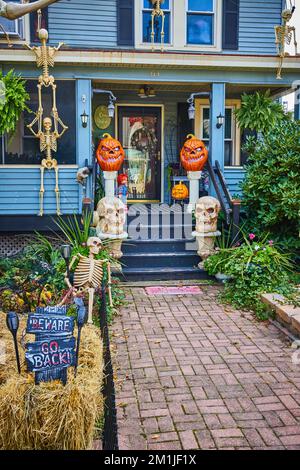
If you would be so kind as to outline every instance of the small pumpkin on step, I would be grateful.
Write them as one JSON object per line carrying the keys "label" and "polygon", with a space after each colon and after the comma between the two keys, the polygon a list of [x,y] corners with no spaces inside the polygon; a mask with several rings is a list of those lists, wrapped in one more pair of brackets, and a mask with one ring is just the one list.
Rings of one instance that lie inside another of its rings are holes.
{"label": "small pumpkin on step", "polygon": [[183,200],[188,198],[189,196],[189,191],[186,185],[184,184],[180,181],[180,183],[175,185],[172,190],[172,198],[176,200]]}

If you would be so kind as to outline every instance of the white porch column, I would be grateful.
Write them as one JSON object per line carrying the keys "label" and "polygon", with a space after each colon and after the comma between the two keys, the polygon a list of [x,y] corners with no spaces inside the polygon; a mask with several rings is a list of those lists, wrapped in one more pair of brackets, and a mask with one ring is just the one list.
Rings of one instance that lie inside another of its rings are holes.
{"label": "white porch column", "polygon": [[202,173],[203,172],[200,171],[196,172],[187,172],[187,176],[190,182],[189,200],[189,204],[187,210],[188,213],[192,213],[192,212],[195,208],[196,203],[199,198],[199,182],[201,178]]}
{"label": "white porch column", "polygon": [[105,182],[105,197],[114,197],[115,195],[115,182],[117,178],[117,171],[112,172],[108,172],[104,171],[103,174]]}

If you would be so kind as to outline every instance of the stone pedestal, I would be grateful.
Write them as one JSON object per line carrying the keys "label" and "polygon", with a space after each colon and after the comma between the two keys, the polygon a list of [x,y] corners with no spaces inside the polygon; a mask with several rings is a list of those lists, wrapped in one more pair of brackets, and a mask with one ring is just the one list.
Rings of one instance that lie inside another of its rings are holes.
{"label": "stone pedestal", "polygon": [[200,171],[198,172],[189,172],[188,171],[187,176],[190,182],[189,200],[189,204],[187,210],[188,213],[192,213],[195,208],[196,203],[199,198],[199,182],[201,178],[202,172]]}
{"label": "stone pedestal", "polygon": [[207,258],[215,253],[215,238],[220,236],[222,232],[216,231],[217,232],[202,233],[195,231],[191,235],[196,238],[198,248],[197,253],[201,259],[202,260],[198,265],[201,270],[203,267],[203,263]]}
{"label": "stone pedestal", "polygon": [[115,197],[115,182],[117,178],[117,174],[118,174],[116,171],[112,172],[108,172],[104,171],[103,174],[105,182],[105,197]]}
{"label": "stone pedestal", "polygon": [[97,231],[97,236],[102,240],[108,240],[108,243],[104,245],[107,247],[110,254],[116,261],[116,263],[112,263],[112,269],[115,271],[121,272],[122,271],[122,267],[120,263],[117,262],[122,258],[123,254],[121,249],[122,245],[122,242],[128,238],[128,233],[124,232],[121,234],[116,235],[105,233],[103,233],[99,231]]}

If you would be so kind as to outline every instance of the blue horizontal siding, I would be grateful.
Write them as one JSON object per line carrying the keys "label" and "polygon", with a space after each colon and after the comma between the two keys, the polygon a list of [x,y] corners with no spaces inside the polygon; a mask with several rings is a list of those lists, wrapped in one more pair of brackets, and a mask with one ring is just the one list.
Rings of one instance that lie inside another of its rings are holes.
{"label": "blue horizontal siding", "polygon": [[[117,0],[91,0],[87,2],[83,0],[64,0],[49,6],[49,24],[50,40],[53,45],[60,41],[64,41],[67,46],[85,48],[120,48],[117,44]],[[274,26],[281,23],[282,0],[240,0],[239,41],[239,50],[231,52],[246,54],[276,54]]]}
{"label": "blue horizontal siding", "polygon": [[49,7],[49,28],[51,43],[56,43],[63,40],[67,46],[73,46],[85,48],[105,48],[116,47],[117,43],[117,9],[116,4],[117,0],[89,0],[88,2],[81,0],[63,0]]}
{"label": "blue horizontal siding", "polygon": [[241,195],[242,191],[241,192],[240,184],[243,180],[245,175],[245,170],[240,168],[225,169],[227,168],[224,169],[224,174],[229,190],[231,194],[237,194]]}
{"label": "blue horizontal siding", "polygon": [[[36,215],[39,211],[40,170],[31,168],[12,168],[0,167],[0,178],[1,182],[0,189],[0,215],[9,214],[21,214]],[[59,172],[59,179],[61,211],[66,214],[78,213],[79,205],[79,186],[76,180],[76,169],[61,169]],[[55,175],[54,171],[46,171],[44,182],[45,189],[44,200],[44,210],[45,214],[56,214],[55,179]]]}
{"label": "blue horizontal siding", "polygon": [[239,35],[239,53],[276,54],[274,26],[281,23],[282,0],[240,0],[240,12]]}

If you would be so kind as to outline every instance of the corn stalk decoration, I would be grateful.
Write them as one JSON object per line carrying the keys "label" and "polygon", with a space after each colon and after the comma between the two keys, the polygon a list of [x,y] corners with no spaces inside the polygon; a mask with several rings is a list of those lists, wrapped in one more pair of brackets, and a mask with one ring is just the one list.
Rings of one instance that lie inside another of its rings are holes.
{"label": "corn stalk decoration", "polygon": [[30,3],[28,1],[20,3],[6,2],[4,0],[0,0],[0,16],[1,16],[9,20],[14,20],[19,18],[25,15],[47,7],[52,4],[60,0],[38,0],[34,2]]}

